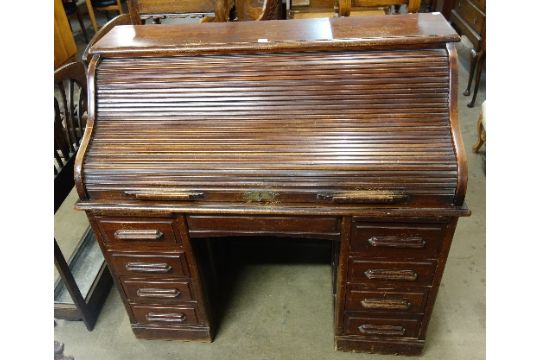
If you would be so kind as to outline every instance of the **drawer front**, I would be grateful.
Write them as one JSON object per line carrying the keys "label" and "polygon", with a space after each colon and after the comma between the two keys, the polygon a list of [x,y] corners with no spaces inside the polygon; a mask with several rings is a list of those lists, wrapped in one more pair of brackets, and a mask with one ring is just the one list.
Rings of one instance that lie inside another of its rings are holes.
{"label": "drawer front", "polygon": [[143,304],[147,303],[166,304],[176,305],[182,302],[193,301],[193,297],[189,282],[184,279],[149,280],[135,279],[121,279],[122,286],[130,302]]}
{"label": "drawer front", "polygon": [[352,227],[350,245],[350,251],[362,255],[373,257],[406,258],[437,258],[440,247],[445,234],[446,224],[392,223],[375,223],[353,222]]}
{"label": "drawer front", "polygon": [[200,216],[188,216],[187,219],[190,236],[195,237],[242,235],[261,235],[286,234],[308,236],[319,236],[339,237],[340,232],[338,219],[333,217],[323,217],[315,216],[311,217],[289,216],[210,216],[202,215]]}
{"label": "drawer front", "polygon": [[420,321],[417,319],[403,319],[385,318],[363,317],[348,315],[346,315],[345,326],[346,335],[359,335],[369,337],[380,337],[403,338],[415,338],[419,336]]}
{"label": "drawer front", "polygon": [[139,253],[113,253],[111,256],[113,270],[117,276],[147,276],[152,277],[175,276],[189,276],[189,272],[184,252],[176,252],[174,253],[145,254]]}
{"label": "drawer front", "polygon": [[102,237],[104,245],[108,247],[129,248],[139,247],[152,248],[176,246],[181,245],[179,237],[175,236],[173,219],[144,219],[122,218],[101,218],[96,218]]}
{"label": "drawer front", "polygon": [[165,326],[169,327],[191,325],[195,325],[200,324],[194,307],[180,306],[154,306],[132,305],[131,307],[137,323],[160,326]]}
{"label": "drawer front", "polygon": [[467,0],[458,0],[456,7],[457,11],[461,16],[476,32],[480,33],[482,30],[482,26],[484,21],[485,15],[483,12]]}
{"label": "drawer front", "polygon": [[390,261],[380,261],[376,262],[360,260],[352,258],[350,262],[349,276],[348,280],[351,282],[376,283],[387,283],[409,285],[430,285],[433,279],[435,270],[435,262],[412,262]]}
{"label": "drawer front", "polygon": [[379,291],[363,289],[357,286],[348,286],[346,297],[346,310],[350,310],[374,313],[388,314],[391,313],[411,313],[420,314],[424,312],[424,308],[428,293],[428,289],[424,289],[416,291]]}

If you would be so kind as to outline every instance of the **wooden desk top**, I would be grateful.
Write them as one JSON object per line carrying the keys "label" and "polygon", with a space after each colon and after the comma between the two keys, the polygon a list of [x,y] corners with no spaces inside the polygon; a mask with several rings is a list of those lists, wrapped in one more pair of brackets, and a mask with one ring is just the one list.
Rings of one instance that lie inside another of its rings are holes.
{"label": "wooden desk top", "polygon": [[217,53],[224,52],[263,51],[267,52],[299,50],[360,49],[411,45],[415,47],[459,41],[459,37],[441,14],[412,14],[395,16],[349,17],[318,19],[278,20],[273,21],[166,25],[117,26],[95,44],[90,53],[104,56],[159,55],[190,53]]}

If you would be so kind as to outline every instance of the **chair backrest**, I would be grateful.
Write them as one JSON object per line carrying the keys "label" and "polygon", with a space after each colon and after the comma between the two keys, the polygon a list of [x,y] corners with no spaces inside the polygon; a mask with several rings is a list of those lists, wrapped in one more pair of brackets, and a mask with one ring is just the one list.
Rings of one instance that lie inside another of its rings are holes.
{"label": "chair backrest", "polygon": [[367,7],[365,8],[374,7],[379,7],[395,5],[407,5],[408,9],[406,10],[410,13],[416,13],[419,11],[421,0],[347,0],[350,4],[349,8],[354,7]]}
{"label": "chair backrest", "polygon": [[[237,20],[242,21],[256,21],[278,19],[280,15],[281,0],[234,0],[236,12]],[[221,1],[223,0],[216,0]]]}
{"label": "chair backrest", "polygon": [[146,17],[157,17],[165,15],[198,13],[202,14],[213,13],[216,0],[128,0],[128,8],[132,23],[138,25],[142,24]]}
{"label": "chair backrest", "polygon": [[54,163],[55,185],[55,213],[74,185],[73,169],[75,156],[80,144],[86,125],[87,97],[87,91],[86,72],[83,63],[79,62],[74,62],[65,65],[56,70],[54,76],[54,108],[55,112],[54,123]]}

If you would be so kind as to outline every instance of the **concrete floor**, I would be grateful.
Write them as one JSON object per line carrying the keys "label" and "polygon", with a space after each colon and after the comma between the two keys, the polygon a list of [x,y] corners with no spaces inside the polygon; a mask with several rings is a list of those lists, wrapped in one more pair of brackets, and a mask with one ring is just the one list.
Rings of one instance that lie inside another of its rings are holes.
{"label": "concrete floor", "polygon": [[[220,359],[258,359],[263,360],[286,359],[397,359],[393,356],[334,352],[330,265],[315,264],[264,264],[243,266],[229,295],[229,301],[215,340],[212,344],[190,343],[177,341],[137,340],[132,333],[127,315],[116,289],[111,290],[94,330],[89,333],[82,322],[57,321],[55,339],[65,344],[65,353],[74,356],[76,360],[151,359]],[[469,180],[466,201],[473,215],[459,221],[427,336],[427,342],[422,359],[470,360],[485,359],[485,154],[472,154],[471,148],[476,140],[476,123],[480,110],[480,105],[485,98],[485,80],[482,81],[476,105],[472,110],[465,105],[470,99],[460,95],[466,85],[468,70],[468,54],[464,45],[460,43],[459,104],[460,121],[469,163]],[[76,228],[80,229],[85,220],[83,215],[70,210],[71,204],[66,204],[66,208],[56,220],[56,236],[64,242]]]}

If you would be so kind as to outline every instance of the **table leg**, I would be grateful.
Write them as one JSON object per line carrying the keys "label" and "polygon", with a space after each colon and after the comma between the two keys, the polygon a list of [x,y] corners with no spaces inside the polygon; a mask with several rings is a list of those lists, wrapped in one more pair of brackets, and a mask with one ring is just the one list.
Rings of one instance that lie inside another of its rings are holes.
{"label": "table leg", "polygon": [[470,108],[474,107],[475,101],[476,99],[479,86],[483,69],[485,62],[485,50],[482,50],[478,56],[477,61],[477,65],[475,82],[475,86],[472,99],[471,98],[471,102],[466,105]]}

